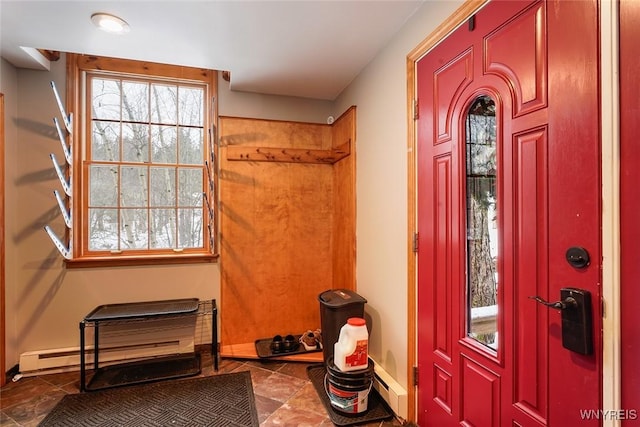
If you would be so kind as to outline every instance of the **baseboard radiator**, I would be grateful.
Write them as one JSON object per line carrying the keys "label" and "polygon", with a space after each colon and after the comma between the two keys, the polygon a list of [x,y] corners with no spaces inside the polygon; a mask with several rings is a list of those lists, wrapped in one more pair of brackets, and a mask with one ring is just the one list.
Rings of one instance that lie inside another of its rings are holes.
{"label": "baseboard radiator", "polygon": [[[155,357],[188,353],[193,352],[197,345],[211,344],[211,318],[207,316],[201,316],[209,319],[188,324],[182,323],[152,322],[148,324],[138,323],[134,325],[121,325],[115,328],[101,329],[99,339],[99,367],[108,365],[145,359]],[[20,354],[19,368],[20,374],[26,377],[47,374],[76,371],[80,370],[80,347],[73,347],[28,351]],[[92,328],[87,328],[85,351],[85,362],[88,369],[93,369],[94,357],[93,334]]]}
{"label": "baseboard radiator", "polygon": [[374,360],[374,374],[373,387],[377,390],[381,397],[385,400],[396,416],[403,420],[408,419],[408,393],[403,387]]}

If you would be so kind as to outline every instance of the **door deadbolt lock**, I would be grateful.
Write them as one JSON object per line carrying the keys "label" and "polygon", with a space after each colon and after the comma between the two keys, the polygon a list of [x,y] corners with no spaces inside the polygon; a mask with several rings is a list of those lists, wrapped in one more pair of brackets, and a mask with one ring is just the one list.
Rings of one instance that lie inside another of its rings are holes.
{"label": "door deadbolt lock", "polygon": [[548,302],[538,296],[530,296],[529,298],[547,307],[560,310],[562,321],[562,341],[563,347],[580,354],[589,355],[593,353],[592,322],[592,313],[590,292],[585,290],[573,288],[561,288],[561,300],[554,302]]}
{"label": "door deadbolt lock", "polygon": [[588,266],[590,262],[590,257],[588,252],[585,248],[574,246],[567,249],[565,256],[568,263],[575,268],[582,269]]}

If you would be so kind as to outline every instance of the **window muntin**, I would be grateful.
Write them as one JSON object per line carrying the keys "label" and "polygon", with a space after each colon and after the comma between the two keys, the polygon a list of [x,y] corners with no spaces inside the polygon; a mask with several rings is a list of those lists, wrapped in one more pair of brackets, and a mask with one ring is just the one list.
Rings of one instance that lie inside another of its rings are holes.
{"label": "window muntin", "polygon": [[[204,228],[200,225],[203,217],[204,165],[203,117],[205,88],[185,84],[134,80],[126,78],[105,77],[89,73],[87,79],[90,90],[92,128],[90,149],[87,154],[87,166],[89,170],[89,225],[88,230],[89,250],[108,250],[112,251],[202,248]],[[110,224],[106,234],[104,224]]]}
{"label": "window muntin", "polygon": [[499,308],[497,295],[499,282],[497,269],[498,247],[498,225],[497,210],[498,202],[496,189],[497,173],[497,159],[496,104],[490,96],[479,96],[473,102],[465,118],[466,140],[466,200],[467,300],[467,335],[482,344],[496,350],[498,345],[498,335],[497,320]]}
{"label": "window muntin", "polygon": [[[151,262],[197,262],[198,257],[204,261],[215,255],[215,202],[216,198],[215,145],[212,140],[215,136],[215,71],[125,60],[68,54],[68,60],[73,66],[70,76],[73,89],[71,95],[77,116],[73,125],[84,138],[75,138],[77,156],[74,161],[74,210],[76,218],[73,232],[75,247],[71,261],[121,260],[128,265]],[[98,264],[84,262],[85,266]]]}

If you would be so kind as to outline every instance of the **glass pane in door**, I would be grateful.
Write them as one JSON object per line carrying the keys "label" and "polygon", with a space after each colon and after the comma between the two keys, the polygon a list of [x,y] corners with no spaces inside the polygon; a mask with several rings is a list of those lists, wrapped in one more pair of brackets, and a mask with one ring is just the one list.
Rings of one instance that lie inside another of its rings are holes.
{"label": "glass pane in door", "polygon": [[467,299],[467,335],[490,348],[497,349],[498,342],[497,317],[499,308],[497,299],[498,283],[497,263],[498,249],[498,236],[496,178],[496,109],[494,100],[488,96],[480,96],[474,100],[465,118],[466,136],[466,201]]}

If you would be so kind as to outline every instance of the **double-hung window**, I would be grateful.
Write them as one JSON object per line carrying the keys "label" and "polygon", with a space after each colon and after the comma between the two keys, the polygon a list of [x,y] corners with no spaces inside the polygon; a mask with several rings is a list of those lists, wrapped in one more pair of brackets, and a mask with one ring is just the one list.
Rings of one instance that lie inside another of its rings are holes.
{"label": "double-hung window", "polygon": [[74,162],[72,167],[74,224],[72,229],[74,248],[72,261],[139,263],[208,261],[214,258],[215,250],[215,124],[215,71],[71,54],[67,57],[69,74],[67,95],[74,101]]}

